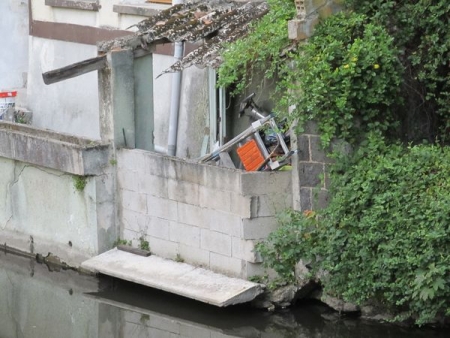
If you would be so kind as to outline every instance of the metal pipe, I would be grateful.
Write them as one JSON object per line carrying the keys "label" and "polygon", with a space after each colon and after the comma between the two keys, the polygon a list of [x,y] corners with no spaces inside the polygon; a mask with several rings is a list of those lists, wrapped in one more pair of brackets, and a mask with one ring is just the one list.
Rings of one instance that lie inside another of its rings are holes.
{"label": "metal pipe", "polygon": [[[176,152],[178,131],[178,122],[180,102],[181,90],[182,72],[178,71],[173,74],[172,79],[172,86],[170,108],[169,122],[168,141],[167,154],[171,156],[176,156]],[[183,42],[175,42],[174,54],[175,62],[181,60],[183,56],[184,48]],[[181,4],[185,1],[183,0],[173,0],[171,5]]]}

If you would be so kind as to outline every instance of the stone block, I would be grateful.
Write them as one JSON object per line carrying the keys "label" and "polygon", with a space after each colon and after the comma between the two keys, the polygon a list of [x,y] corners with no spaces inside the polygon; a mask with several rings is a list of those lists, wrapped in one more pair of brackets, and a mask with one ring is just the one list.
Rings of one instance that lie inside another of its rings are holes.
{"label": "stone block", "polygon": [[169,178],[168,171],[168,167],[170,162],[168,157],[162,154],[146,151],[134,150],[138,153],[141,153],[141,157],[143,162],[141,169],[146,174]]}
{"label": "stone block", "polygon": [[199,205],[200,207],[229,212],[231,211],[231,193],[227,191],[222,191],[201,186],[200,185],[199,190]]}
{"label": "stone block", "polygon": [[316,162],[328,163],[330,160],[327,156],[327,151],[328,153],[329,149],[323,149],[320,138],[321,137],[312,135],[310,137],[311,161]]}
{"label": "stone block", "polygon": [[124,229],[132,230],[133,231],[138,233],[145,230],[145,227],[147,215],[131,210],[126,209],[122,209],[122,211],[119,219]]}
{"label": "stone block", "polygon": [[252,217],[251,214],[252,197],[248,196],[243,196],[240,194],[231,192],[230,199],[231,197],[231,213],[235,214],[241,217],[242,218],[248,218]]}
{"label": "stone block", "polygon": [[241,277],[242,273],[243,267],[244,262],[240,259],[235,258],[218,254],[211,252],[210,255],[210,269],[216,272],[222,273],[229,276],[236,277]]}
{"label": "stone block", "polygon": [[191,247],[200,248],[200,228],[193,226],[180,223],[172,221],[170,222],[169,231],[170,240],[173,242],[181,243]]}
{"label": "stone block", "polygon": [[199,185],[183,181],[168,179],[168,195],[169,199],[184,203],[195,205],[199,205]]}
{"label": "stone block", "polygon": [[301,211],[310,210],[314,209],[313,208],[312,201],[312,188],[300,188],[300,203]]}
{"label": "stone block", "polygon": [[177,202],[153,196],[147,195],[147,212],[149,216],[153,216],[169,220],[175,221],[178,219],[177,210]]}
{"label": "stone block", "polygon": [[277,229],[278,225],[275,217],[259,217],[261,218],[247,219],[242,220],[241,238],[246,239],[262,239],[266,238],[272,232]]}
{"label": "stone block", "polygon": [[177,206],[178,214],[178,222],[203,228],[209,228],[209,223],[208,219],[207,214],[209,210],[200,207],[195,205],[187,204],[178,202]]}
{"label": "stone block", "polygon": [[310,153],[309,136],[307,135],[299,135],[297,139],[298,159],[300,161],[309,161],[311,160]]}
{"label": "stone block", "polygon": [[201,249],[207,250],[211,252],[218,253],[227,256],[231,257],[231,236],[221,233],[205,229],[201,229]]}
{"label": "stone block", "polygon": [[127,190],[121,190],[120,199],[121,197],[121,203],[124,209],[132,210],[140,213],[145,214],[147,213],[147,202],[146,195],[141,193],[136,192]]}
{"label": "stone block", "polygon": [[246,261],[254,263],[258,263],[262,262],[262,258],[261,258],[260,254],[255,251],[255,247],[256,241],[250,240],[244,240],[240,238],[236,237],[232,237],[232,257],[240,259]]}
{"label": "stone block", "polygon": [[175,259],[178,252],[178,243],[149,236],[148,235],[147,239],[149,242],[150,247],[150,251],[154,254],[161,257],[171,259]]}
{"label": "stone block", "polygon": [[164,177],[149,174],[144,171],[139,171],[137,174],[138,187],[138,191],[145,194],[166,199],[168,199],[169,195],[168,188],[168,179]]}
{"label": "stone block", "polygon": [[229,235],[239,237],[240,235],[241,221],[241,217],[237,215],[231,213],[223,212],[218,210],[204,209],[206,223],[209,225],[210,230]]}
{"label": "stone block", "polygon": [[180,256],[186,263],[195,265],[196,266],[200,266],[205,268],[209,268],[210,256],[210,252],[206,250],[185,245],[186,244],[179,244],[178,248],[178,252]]}
{"label": "stone block", "polygon": [[291,171],[275,171],[273,172],[245,172],[241,174],[241,191],[242,195],[247,196],[251,196],[284,192],[290,193],[292,188],[291,185]]}
{"label": "stone block", "polygon": [[322,186],[322,180],[324,173],[324,164],[320,163],[298,162],[299,177],[300,187],[315,187]]}
{"label": "stone block", "polygon": [[312,209],[315,210],[322,209],[326,207],[328,205],[329,201],[329,194],[327,190],[323,189],[313,189],[312,194],[313,192]]}

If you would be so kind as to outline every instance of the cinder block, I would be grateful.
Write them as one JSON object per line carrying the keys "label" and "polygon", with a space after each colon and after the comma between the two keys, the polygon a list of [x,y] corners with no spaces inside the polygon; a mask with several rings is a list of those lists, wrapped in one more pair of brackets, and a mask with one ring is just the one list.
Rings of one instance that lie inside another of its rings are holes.
{"label": "cinder block", "polygon": [[244,263],[241,259],[239,259],[222,255],[211,252],[210,255],[210,269],[216,272],[225,274],[229,276],[236,277],[241,277],[243,269]]}
{"label": "cinder block", "polygon": [[277,229],[278,225],[275,217],[259,217],[261,218],[248,219],[244,219],[242,222],[241,234],[241,238],[246,239],[265,239],[272,232]]}
{"label": "cinder block", "polygon": [[145,194],[163,198],[168,199],[169,196],[168,191],[168,179],[161,176],[151,175],[140,170],[137,174],[138,187],[138,191]]}
{"label": "cinder block", "polygon": [[[179,322],[169,317],[164,317],[166,316],[153,314],[150,317],[149,322],[148,324],[152,327],[160,330],[177,334],[179,334],[180,330],[179,326]],[[130,311],[125,311],[128,312]]]}
{"label": "cinder block", "polygon": [[205,165],[204,168],[204,179],[203,184],[213,189],[238,193],[240,189],[240,176],[243,171],[227,168],[219,167],[215,166]]}
{"label": "cinder block", "polygon": [[231,257],[231,236],[213,231],[205,229],[201,229],[201,248],[209,251]]}
{"label": "cinder block", "polygon": [[120,169],[120,167],[117,171],[117,176],[118,188],[121,189],[135,192],[139,192],[139,181],[138,176],[136,171],[133,171],[125,169]]}
{"label": "cinder block", "polygon": [[306,21],[303,19],[294,19],[288,21],[288,38],[292,40],[306,40],[310,35],[309,36],[310,33],[308,29]]}
{"label": "cinder block", "polygon": [[190,337],[201,338],[210,338],[210,329],[196,325],[193,325],[186,322],[180,322],[180,336],[183,337],[187,337],[192,338]]}
{"label": "cinder block", "polygon": [[167,177],[173,180],[180,181],[188,182],[188,183],[204,185],[204,167],[196,163],[187,161],[183,159],[170,157],[168,160],[168,168]]}
{"label": "cinder block", "polygon": [[182,243],[195,248],[200,248],[200,228],[193,226],[171,221],[170,224],[170,240],[174,242]]}
{"label": "cinder block", "polygon": [[178,216],[177,215],[177,202],[170,200],[147,195],[147,209],[148,215],[157,217],[169,220],[176,221]]}
{"label": "cinder block", "polygon": [[265,269],[261,263],[256,263],[246,262],[244,270],[245,270],[245,276],[242,277],[245,278],[249,278],[253,276],[261,276],[265,275],[267,271]]}
{"label": "cinder block", "polygon": [[149,236],[148,235],[147,239],[149,242],[150,247],[150,251],[154,254],[161,257],[171,259],[175,259],[178,252],[178,243],[157,238]]}
{"label": "cinder block", "polygon": [[169,221],[165,219],[162,219],[157,217],[153,217],[147,216],[148,222],[146,225],[146,235],[162,239],[168,240],[170,239],[169,232]]}
{"label": "cinder block", "polygon": [[290,192],[292,188],[291,171],[275,171],[273,172],[245,172],[241,174],[241,194],[245,196],[250,196],[270,194],[277,193]]}
{"label": "cinder block", "polygon": [[145,214],[147,213],[147,204],[146,195],[132,191],[126,190],[121,190],[121,204],[125,210],[126,209],[136,211]]}
{"label": "cinder block", "polygon": [[227,191],[222,191],[201,186],[199,188],[199,206],[201,207],[229,212],[231,211],[231,193]]}
{"label": "cinder block", "polygon": [[322,179],[324,174],[324,165],[325,164],[321,163],[299,162],[298,165],[299,175],[300,187],[323,187]]}
{"label": "cinder block", "polygon": [[168,181],[168,195],[169,199],[184,203],[195,205],[199,205],[199,185],[197,184],[176,180],[170,179]]}
{"label": "cinder block", "polygon": [[123,149],[117,149],[116,151],[116,155],[117,165],[118,169],[125,169],[131,171],[137,171],[137,167],[138,168],[142,165],[143,159],[141,157],[139,152],[133,149],[127,149],[121,148]]}
{"label": "cinder block", "polygon": [[178,210],[178,222],[203,228],[208,228],[209,226],[206,215],[209,209],[202,208],[198,206],[189,204],[181,203],[180,202],[177,204]]}
{"label": "cinder block", "polygon": [[[157,328],[149,327],[145,330],[142,330],[140,334],[137,336],[142,337],[146,337],[165,338],[171,338],[172,333],[171,332],[159,329]],[[125,337],[131,337],[136,334],[136,330],[133,334]]]}
{"label": "cinder block", "polygon": [[239,237],[240,233],[241,217],[231,213],[223,212],[218,210],[204,209],[204,213],[206,217],[206,223],[209,224],[209,228],[210,230],[229,235]]}
{"label": "cinder block", "polygon": [[134,211],[126,209],[123,209],[120,216],[119,217],[120,222],[125,230],[126,229],[139,233],[140,232],[145,232],[147,229],[146,225],[148,224],[147,215]]}
{"label": "cinder block", "polygon": [[232,192],[230,196],[231,200],[231,213],[235,214],[241,217],[242,218],[250,218],[251,216],[251,211],[252,197],[248,196],[242,196],[241,194],[235,193]]}
{"label": "cinder block", "polygon": [[133,247],[137,247],[138,245],[138,243],[139,233],[129,229],[122,229],[120,236],[119,236],[121,240],[131,241]]}
{"label": "cinder block", "polygon": [[252,218],[258,217],[262,217],[275,216],[279,213],[282,212],[288,208],[292,208],[292,195],[289,191],[285,193],[278,193],[267,195],[255,196],[252,210]]}
{"label": "cinder block", "polygon": [[209,268],[210,258],[210,252],[199,248],[195,248],[184,244],[179,244],[178,248],[180,257],[188,264],[192,264],[196,266],[200,266],[205,268]]}
{"label": "cinder block", "polygon": [[146,174],[168,178],[168,164],[169,162],[167,156],[154,152],[146,151],[142,153],[142,164],[141,168],[144,172]]}
{"label": "cinder block", "polygon": [[232,237],[232,257],[240,259],[246,261],[254,263],[258,263],[263,261],[260,254],[255,251],[255,245],[257,241],[251,240],[244,240],[240,238],[236,237]]}

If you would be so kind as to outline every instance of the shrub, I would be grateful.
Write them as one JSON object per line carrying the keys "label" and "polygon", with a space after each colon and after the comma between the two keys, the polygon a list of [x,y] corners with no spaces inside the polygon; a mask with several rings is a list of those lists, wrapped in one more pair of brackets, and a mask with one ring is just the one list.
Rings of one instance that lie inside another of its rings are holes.
{"label": "shrub", "polygon": [[389,145],[372,135],[364,146],[350,159],[339,159],[331,171],[332,187],[332,197],[329,207],[321,211],[313,227],[306,217],[298,214],[282,224],[259,248],[268,264],[277,270],[283,278],[290,278],[296,262],[301,258],[311,259],[314,271],[324,270],[329,273],[323,283],[325,292],[359,304],[374,302],[398,314],[406,314],[415,318],[418,324],[426,323],[438,316],[450,316],[450,200],[450,149],[433,145],[403,146],[399,144]]}

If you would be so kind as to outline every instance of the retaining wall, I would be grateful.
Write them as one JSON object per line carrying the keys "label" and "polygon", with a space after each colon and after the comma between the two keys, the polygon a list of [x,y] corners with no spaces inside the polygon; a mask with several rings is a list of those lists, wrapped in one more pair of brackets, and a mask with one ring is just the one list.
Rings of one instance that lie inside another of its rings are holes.
{"label": "retaining wall", "polygon": [[255,243],[264,238],[277,227],[276,213],[292,206],[291,172],[271,172],[257,173],[199,164],[146,151],[121,149],[117,153],[118,168],[119,211],[122,239],[131,240],[134,246],[139,246],[140,238],[148,241],[152,252],[159,256],[172,259],[182,259],[187,263],[198,265],[214,271],[236,277],[245,278],[262,273],[261,258],[253,251]]}

